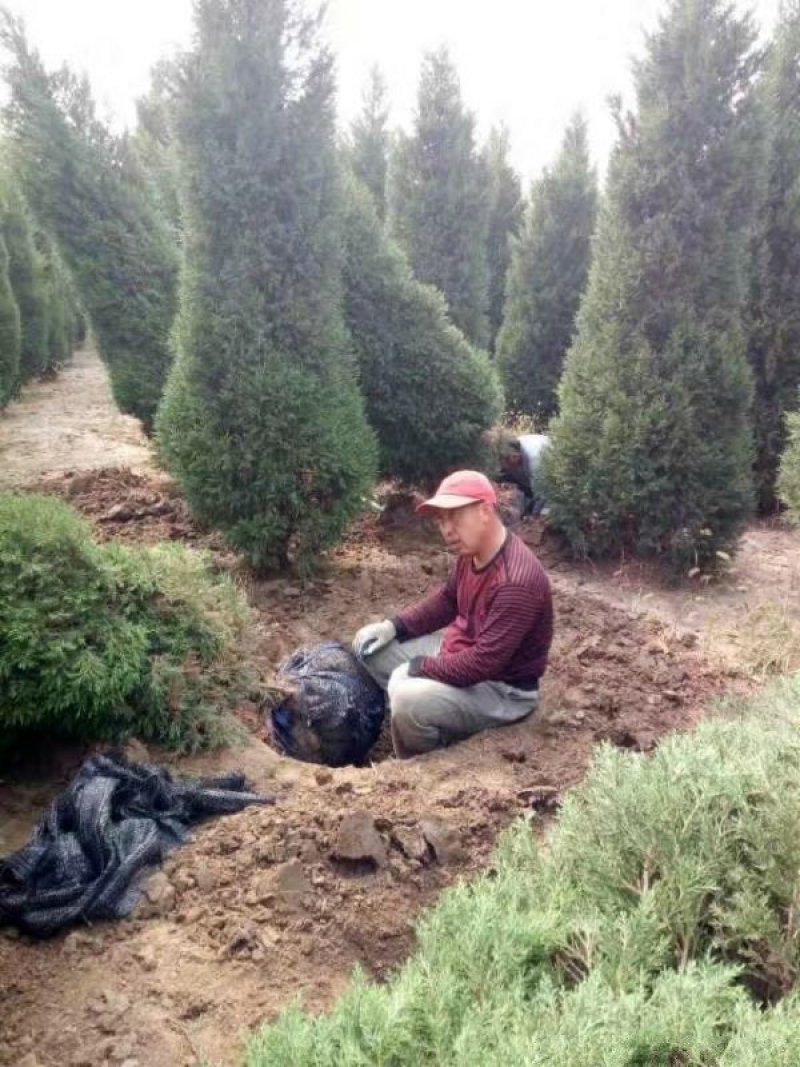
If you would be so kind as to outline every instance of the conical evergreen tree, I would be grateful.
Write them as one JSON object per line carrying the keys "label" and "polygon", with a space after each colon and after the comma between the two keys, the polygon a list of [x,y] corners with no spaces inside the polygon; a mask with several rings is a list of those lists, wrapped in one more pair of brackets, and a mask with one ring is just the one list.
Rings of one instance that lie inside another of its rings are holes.
{"label": "conical evergreen tree", "polygon": [[470,341],[482,347],[488,346],[488,272],[486,248],[488,223],[484,163],[475,149],[474,120],[462,102],[458,77],[447,51],[443,49],[427,55],[423,62],[413,134],[399,136],[390,166],[388,207],[390,231],[408,256],[417,279],[436,286],[444,294],[452,319]]}
{"label": "conical evergreen tree", "polygon": [[169,336],[175,310],[178,259],[173,237],[152,200],[146,179],[125,138],[114,138],[98,119],[87,81],[75,78],[67,69],[49,75],[37,53],[28,46],[21,25],[7,14],[2,20],[2,41],[12,59],[6,72],[11,94],[4,113],[14,148],[19,178],[37,223],[55,236],[92,321],[100,353],[108,364],[114,396],[122,410],[134,414],[149,428],[162,391],[171,356]]}
{"label": "conical evergreen tree", "polygon": [[0,232],[0,409],[4,407],[13,396],[19,382],[21,335],[20,315],[12,290],[9,275],[9,258],[4,238]]}
{"label": "conical evergreen tree", "polygon": [[569,123],[558,160],[534,185],[521,236],[513,243],[512,260],[507,283],[504,320],[497,344],[497,359],[510,409],[548,419],[556,410],[558,385],[566,353],[572,340],[576,315],[588,275],[597,203],[597,181],[589,157],[585,122],[579,115]]}
{"label": "conical evergreen tree", "polygon": [[318,551],[336,541],[370,489],[375,467],[375,442],[366,422],[341,310],[340,200],[333,111],[334,87],[331,56],[319,43],[315,26],[301,16],[299,3],[288,0],[199,0],[195,7],[197,41],[185,64],[185,80],[176,109],[185,254],[177,331],[177,358],[159,415],[158,434],[162,452],[197,514],[224,529],[230,542],[259,568],[308,563]]}
{"label": "conical evergreen tree", "polygon": [[9,175],[4,179],[7,190],[2,228],[9,257],[9,279],[20,314],[21,338],[19,376],[22,382],[43,372],[47,366],[47,297],[44,265],[35,246],[33,226],[26,202],[13,176]]}
{"label": "conical evergreen tree", "polygon": [[752,442],[748,416],[751,388],[741,317],[746,288],[748,228],[752,221],[754,138],[749,94],[757,65],[751,21],[737,17],[723,0],[673,0],[636,69],[637,115],[619,119],[620,140],[611,162],[606,202],[601,212],[587,294],[581,306],[575,342],[567,357],[548,468],[554,519],[576,548],[599,554],[624,551],[663,555],[682,567],[705,563],[732,546],[752,505]]}
{"label": "conical evergreen tree", "polygon": [[386,212],[386,190],[390,137],[387,124],[389,113],[385,81],[377,66],[370,71],[369,79],[364,95],[362,111],[351,126],[348,158],[354,173],[366,186],[374,198],[379,217],[384,220]]}
{"label": "conical evergreen tree", "polygon": [[783,8],[764,74],[757,91],[765,132],[763,156],[762,196],[755,231],[749,355],[755,378],[754,416],[756,448],[755,480],[760,510],[766,511],[776,507],[775,482],[778,465],[786,440],[785,413],[795,407],[800,377],[800,163],[800,2],[791,0]]}
{"label": "conical evergreen tree", "polygon": [[52,373],[69,358],[80,340],[82,313],[73,281],[52,239],[40,229],[35,234],[37,249],[42,264],[45,284],[47,333],[46,342],[46,362],[42,373]]}
{"label": "conical evergreen tree", "polygon": [[477,466],[482,458],[481,436],[501,414],[502,407],[496,374],[485,353],[473,348],[449,320],[442,294],[414,279],[404,253],[384,232],[367,188],[351,175],[346,184],[346,205],[344,233],[344,304],[346,319],[357,351],[368,417],[378,436],[382,472],[410,483],[433,483],[455,468]]}
{"label": "conical evergreen tree", "polygon": [[488,225],[487,232],[487,258],[489,285],[488,319],[489,323],[489,348],[494,353],[498,333],[502,324],[507,274],[511,256],[511,241],[519,232],[523,215],[523,205],[520,179],[509,160],[509,134],[505,125],[491,129],[485,151],[485,169],[487,184]]}

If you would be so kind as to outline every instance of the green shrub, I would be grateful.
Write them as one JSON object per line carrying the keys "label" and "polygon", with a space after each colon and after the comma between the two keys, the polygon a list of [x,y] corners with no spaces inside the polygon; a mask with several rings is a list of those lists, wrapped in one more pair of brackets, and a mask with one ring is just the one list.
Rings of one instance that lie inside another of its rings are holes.
{"label": "green shrub", "polygon": [[794,525],[800,524],[800,412],[791,412],[786,417],[786,446],[781,456],[777,484],[778,497],[787,510],[787,516]]}
{"label": "green shrub", "polygon": [[18,730],[32,730],[85,739],[115,739],[130,734],[184,748],[197,748],[220,741],[224,727],[215,703],[226,703],[226,689],[233,696],[242,689],[231,644],[247,616],[241,596],[229,581],[211,577],[202,559],[175,545],[143,550],[93,542],[88,525],[63,502],[35,495],[1,494],[0,499],[0,725],[0,736],[6,739]]}
{"label": "green shrub", "polygon": [[370,192],[351,175],[346,182],[346,202],[343,233],[344,255],[344,314],[358,355],[362,390],[366,399],[367,416],[378,437],[382,473],[412,483],[436,481],[455,468],[479,465],[482,434],[500,414],[501,404],[498,379],[485,354],[471,346],[462,333],[448,321],[445,302],[436,290],[415,280],[403,252],[384,232]]}
{"label": "green shrub", "polygon": [[694,734],[671,737],[649,758],[602,747],[585,781],[568,798],[545,844],[539,847],[527,822],[520,822],[501,841],[492,874],[449,890],[419,925],[417,954],[387,983],[378,987],[359,976],[329,1014],[314,1019],[294,1009],[251,1039],[247,1059],[248,1067],[336,1067],[481,1065],[663,1067],[691,1064],[724,1067],[794,1063],[800,1043],[800,1010],[792,997],[777,1009],[760,1009],[791,989],[800,965],[795,916],[800,896],[800,844],[795,830],[800,816],[800,679],[777,684],[745,709],[732,704],[718,720],[703,723]]}

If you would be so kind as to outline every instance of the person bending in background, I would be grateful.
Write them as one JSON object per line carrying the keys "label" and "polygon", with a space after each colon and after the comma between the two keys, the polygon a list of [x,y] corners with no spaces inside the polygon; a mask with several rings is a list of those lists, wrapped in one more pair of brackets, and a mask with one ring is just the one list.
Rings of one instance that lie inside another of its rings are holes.
{"label": "person bending in background", "polygon": [[538,706],[540,679],[544,673],[553,636],[553,610],[549,581],[537,557],[517,536],[506,529],[498,515],[495,489],[483,473],[460,470],[444,480],[435,495],[416,510],[434,516],[448,548],[459,556],[447,582],[418,604],[390,619],[364,626],[352,642],[355,654],[374,680],[388,693],[394,751],[399,758],[407,758],[463,739],[477,732],[523,719]]}
{"label": "person bending in background", "polygon": [[500,471],[496,478],[498,482],[515,485],[520,493],[515,505],[515,518],[544,515],[548,513],[541,472],[542,460],[545,453],[550,444],[550,438],[544,434],[525,434],[517,436],[508,433],[502,443],[500,461]]}

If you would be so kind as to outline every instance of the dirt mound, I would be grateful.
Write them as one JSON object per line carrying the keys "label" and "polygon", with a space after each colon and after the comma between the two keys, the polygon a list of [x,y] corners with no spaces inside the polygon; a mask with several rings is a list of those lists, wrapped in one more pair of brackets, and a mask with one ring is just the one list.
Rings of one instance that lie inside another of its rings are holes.
{"label": "dirt mound", "polygon": [[220,552],[224,551],[223,543],[218,534],[200,528],[195,522],[175,483],[165,474],[141,474],[124,467],[108,467],[86,471],[69,471],[41,478],[30,487],[44,493],[61,497],[92,521],[99,540],[119,539],[131,543],[153,544],[162,541],[179,541]]}
{"label": "dirt mound", "polygon": [[[148,900],[134,921],[78,931],[43,945],[0,934],[0,986],[4,991],[4,1041],[0,1062],[16,1065],[34,1046],[40,1065],[113,1063],[234,1064],[243,1032],[300,997],[309,1008],[326,1008],[344,987],[356,962],[378,977],[399,964],[413,947],[413,922],[451,881],[484,868],[500,831],[521,813],[554,809],[561,794],[582,776],[596,741],[605,739],[629,749],[648,750],[668,731],[690,727],[709,699],[730,681],[711,670],[692,649],[597,599],[579,597],[556,584],[557,636],[540,712],[530,721],[481,735],[463,744],[404,764],[391,760],[365,770],[313,768],[277,760],[284,773],[276,808],[250,811],[206,826],[152,881]],[[352,630],[363,617],[418,595],[448,563],[434,546],[399,558],[385,545],[358,541],[341,550],[332,566],[334,576],[296,589],[286,581],[254,584],[251,592],[261,607],[265,646],[296,645],[309,633],[335,635]],[[235,751],[192,762],[194,773],[238,763]]]}

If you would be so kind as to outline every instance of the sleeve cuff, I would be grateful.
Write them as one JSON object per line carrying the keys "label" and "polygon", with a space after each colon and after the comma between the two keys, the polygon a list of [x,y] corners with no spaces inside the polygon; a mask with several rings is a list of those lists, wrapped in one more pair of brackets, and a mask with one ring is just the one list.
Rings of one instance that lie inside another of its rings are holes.
{"label": "sleeve cuff", "polygon": [[401,642],[407,640],[410,636],[407,629],[403,623],[400,617],[394,617],[390,620],[395,627],[396,635],[396,640]]}

